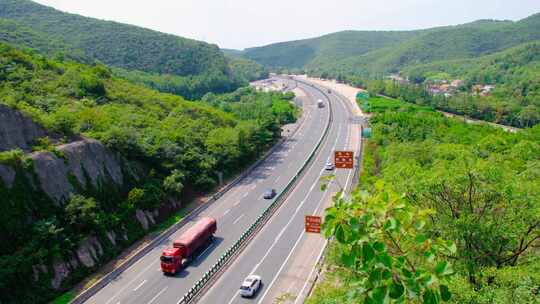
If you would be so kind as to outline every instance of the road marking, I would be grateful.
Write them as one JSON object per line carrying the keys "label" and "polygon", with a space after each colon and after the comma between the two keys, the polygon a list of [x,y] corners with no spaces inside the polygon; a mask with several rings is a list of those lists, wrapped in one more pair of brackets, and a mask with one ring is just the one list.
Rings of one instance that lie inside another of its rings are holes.
{"label": "road marking", "polygon": [[133,289],[133,291],[137,291],[144,283],[146,283],[147,280],[143,280],[138,286]]}
{"label": "road marking", "polygon": [[225,211],[223,215],[224,216],[230,212],[232,210],[229,209]]}
{"label": "road marking", "polygon": [[[251,186],[250,190],[254,190],[256,188],[256,184],[253,185]],[[255,183],[256,183],[259,181],[255,181]]]}
{"label": "road marking", "polygon": [[[277,243],[277,240],[276,240],[270,247],[260,261],[255,266],[252,270],[250,274],[253,274],[258,268],[266,258],[273,248]],[[288,227],[306,200],[303,200],[297,208],[295,212],[283,229],[284,231]],[[290,257],[290,256],[298,244],[301,238],[304,234],[303,230],[296,242],[291,251],[287,257],[287,261]],[[239,293],[238,289],[228,303],[230,304],[235,300]],[[338,133],[335,140],[334,147],[336,146],[341,130],[341,125],[339,125]],[[267,222],[267,224],[263,226],[262,230],[265,230],[269,226]],[[325,169],[320,170],[319,179]],[[293,192],[296,192],[299,187],[294,187]],[[319,202],[317,209],[318,209],[322,201],[322,198]],[[286,262],[281,265],[280,271],[281,271]],[[272,285],[275,280],[277,276],[272,280]],[[267,293],[271,285],[266,291],[263,296]],[[280,208],[279,207],[278,212],[284,209]],[[321,153],[317,158],[321,157]],[[262,303],[262,300],[257,303]],[[321,197],[323,198],[326,196],[324,195]],[[302,155],[302,152],[298,153]],[[309,193],[305,196],[309,196]],[[274,215],[272,218],[276,218]]]}
{"label": "road marking", "polygon": [[238,206],[236,205],[240,204],[241,201],[240,200],[236,202],[233,206]]}
{"label": "road marking", "polygon": [[[257,303],[258,304],[262,303],[262,302],[269,291],[277,279],[290,258],[294,252],[297,246],[300,242],[305,234],[304,230],[302,230],[293,247],[282,264],[277,273],[273,278],[271,282],[265,290],[261,298]],[[323,195],[320,200],[318,206],[319,206],[322,201],[326,198],[326,195]],[[264,259],[264,257],[261,261],[261,264]],[[269,252],[272,250],[270,249],[267,251]]]}
{"label": "road marking", "polygon": [[296,210],[296,213],[302,206],[303,202],[302,200],[301,205],[300,203]]}
{"label": "road marking", "polygon": [[111,301],[126,289],[129,285],[135,281],[142,275],[146,273],[146,272],[150,267],[155,265],[155,262],[151,263],[132,280],[123,287],[108,300],[105,304],[107,304],[111,303]]}
{"label": "road marking", "polygon": [[152,303],[166,290],[167,290],[168,286],[165,286],[162,290],[151,299],[147,304],[151,304]]}
{"label": "road marking", "polygon": [[279,183],[278,182],[281,177],[282,176],[278,176],[275,181],[275,183]]}
{"label": "road marking", "polygon": [[[248,194],[247,192],[243,194],[242,199],[248,196],[249,192]],[[239,203],[238,201],[235,205]]]}
{"label": "road marking", "polygon": [[233,225],[237,223],[244,215],[244,214],[240,215],[233,223]]}
{"label": "road marking", "polygon": [[[285,266],[297,246],[302,238],[305,234],[303,230],[295,243],[295,244],[282,264],[277,273],[273,278],[271,282],[265,290],[261,298],[256,304],[260,304],[268,293]],[[326,192],[321,198],[318,203],[314,214],[318,214],[320,206],[327,196]],[[345,184],[347,186],[349,181],[352,170],[350,170]],[[341,124],[338,130],[338,136],[335,138],[339,138],[339,134],[341,133]],[[335,141],[334,147],[336,146],[337,140]],[[260,262],[261,264],[264,259],[264,257]],[[268,251],[269,252],[271,251],[271,247]],[[344,194],[342,192],[342,197]],[[298,297],[295,303],[296,304]],[[309,196],[309,194],[305,197]],[[322,170],[321,173],[322,175]],[[294,214],[293,217],[294,219]],[[309,276],[308,279],[309,281]]]}

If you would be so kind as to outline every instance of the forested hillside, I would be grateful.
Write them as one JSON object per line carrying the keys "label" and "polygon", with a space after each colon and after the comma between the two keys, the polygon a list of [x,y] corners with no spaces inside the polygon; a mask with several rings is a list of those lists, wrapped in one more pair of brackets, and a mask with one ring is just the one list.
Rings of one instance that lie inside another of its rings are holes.
{"label": "forested hillside", "polygon": [[470,58],[497,52],[524,43],[540,39],[540,14],[537,14],[516,22],[506,21],[483,20],[461,25],[435,28],[413,31],[399,31],[395,32],[383,31],[376,32],[352,31],[340,32],[323,36],[316,38],[273,44],[266,46],[248,49],[244,52],[244,56],[274,68],[278,68],[303,70],[315,75],[324,73],[337,74],[353,74],[371,77],[375,77],[397,72],[409,66],[441,60]]}
{"label": "forested hillside", "polygon": [[[132,79],[146,78],[141,83],[158,83],[152,86],[159,89],[162,87],[159,83],[169,82],[174,88],[164,92],[180,92],[184,96],[191,99],[199,98],[207,92],[228,92],[244,84],[244,74],[237,78],[229,66],[226,58],[218,47],[210,44],[120,23],[100,20],[62,12],[27,0],[2,0],[0,4],[0,28],[5,30],[0,33],[0,40],[22,47],[33,48],[47,55],[61,55],[91,63],[95,60],[133,73]],[[154,81],[156,75],[171,75],[167,78]],[[130,75],[128,72],[121,75]],[[174,79],[173,83],[168,79]]]}
{"label": "forested hillside", "polygon": [[[429,64],[416,66],[402,71],[402,75],[407,75],[411,82],[387,80],[370,80],[357,76],[347,76],[343,78],[352,84],[366,88],[373,94],[382,94],[420,105],[428,105],[441,110],[478,119],[519,127],[530,127],[540,122],[540,42],[529,43],[497,53],[472,59],[440,61]],[[454,87],[452,93],[448,95],[432,93],[432,86],[441,87],[438,83],[444,82],[449,83],[458,78],[461,83],[458,87]],[[474,91],[485,86],[489,86],[493,89],[487,95]]]}
{"label": "forested hillside", "polygon": [[[52,60],[40,55],[20,51],[0,43],[0,110],[21,122],[17,125],[1,125],[8,136],[1,138],[0,163],[0,193],[3,199],[0,226],[0,303],[43,303],[74,284],[142,236],[153,223],[163,221],[191,195],[203,192],[216,186],[219,171],[227,178],[232,176],[258,157],[280,137],[280,124],[295,120],[296,110],[289,102],[293,95],[277,93],[258,93],[248,88],[240,90],[230,96],[208,95],[203,102],[188,102],[178,96],[158,92],[114,76],[109,68],[101,64],[85,65],[69,61]],[[33,137],[27,146],[12,145],[22,140],[14,137],[20,128],[31,128]]]}
{"label": "forested hillside", "polygon": [[[320,66],[321,71],[356,73],[360,75],[372,77],[384,76],[390,73],[396,73],[407,67],[440,60],[471,58],[493,53],[524,43],[540,39],[540,13],[517,22],[485,21],[479,21],[468,24],[456,26],[431,29],[420,35],[416,36],[401,43],[384,48],[380,48],[367,54],[358,53],[335,63],[329,62],[324,63]],[[318,67],[310,65],[310,69],[318,69]]]}
{"label": "forested hillside", "polygon": [[272,67],[291,68],[303,68],[336,61],[355,55],[367,53],[374,50],[399,43],[420,34],[422,31],[400,32],[380,32],[344,31],[315,38],[288,42],[278,43],[266,46],[246,49],[242,55],[264,65]]}
{"label": "forested hillside", "polygon": [[513,134],[494,127],[467,124],[457,120],[446,118],[427,107],[422,107],[384,98],[372,98],[363,110],[373,114],[370,121],[374,136],[366,141],[359,187],[353,193],[349,201],[336,200],[334,206],[326,210],[323,228],[326,236],[333,236],[321,282],[307,303],[441,303],[538,303],[540,280],[540,183],[540,126]]}

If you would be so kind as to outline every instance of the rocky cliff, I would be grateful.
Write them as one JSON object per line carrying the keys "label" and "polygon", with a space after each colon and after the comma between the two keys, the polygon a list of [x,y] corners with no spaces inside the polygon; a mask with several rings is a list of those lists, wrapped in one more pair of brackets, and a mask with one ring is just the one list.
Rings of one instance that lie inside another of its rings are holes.
{"label": "rocky cliff", "polygon": [[19,148],[26,151],[29,151],[33,143],[39,138],[47,136],[51,136],[44,128],[35,123],[29,118],[25,116],[21,113],[4,105],[0,104],[0,152]]}
{"label": "rocky cliff", "polygon": [[[72,142],[54,146],[53,150],[30,152],[37,139],[44,137],[59,138],[20,112],[0,103],[0,153],[20,148],[25,152],[16,154],[18,158],[12,159],[0,158],[0,193],[3,197],[2,208],[8,211],[4,214],[0,214],[0,242],[21,241],[16,247],[24,246],[24,237],[14,236],[31,234],[36,230],[14,232],[9,230],[16,225],[20,227],[31,226],[38,222],[44,222],[50,230],[55,227],[45,223],[70,222],[59,217],[66,216],[65,208],[72,195],[76,194],[95,199],[98,208],[117,208],[125,200],[130,189],[140,180],[145,178],[145,174],[138,164],[130,163],[118,153],[109,149],[97,140],[84,138]],[[60,248],[61,254],[55,253],[43,260],[32,265],[29,275],[36,284],[45,284],[56,290],[65,289],[73,279],[87,273],[111,259],[122,249],[140,237],[161,219],[171,212],[176,210],[181,206],[177,200],[166,200],[155,209],[147,210],[136,208],[123,219],[117,220],[118,224],[108,224],[92,231],[78,232],[76,243],[67,248]],[[5,250],[0,252],[9,256],[19,253]],[[77,231],[77,223],[71,223],[69,229]],[[54,233],[63,233],[60,229]]]}

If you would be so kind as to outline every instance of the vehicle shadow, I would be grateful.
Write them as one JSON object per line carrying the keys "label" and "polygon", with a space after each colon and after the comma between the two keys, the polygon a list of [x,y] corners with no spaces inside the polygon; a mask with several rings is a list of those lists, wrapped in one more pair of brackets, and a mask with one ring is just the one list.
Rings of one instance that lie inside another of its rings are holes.
{"label": "vehicle shadow", "polygon": [[224,240],[224,238],[214,236],[211,242],[206,246],[202,248],[195,253],[194,254],[195,258],[190,262],[186,265],[184,267],[181,271],[170,277],[183,278],[187,277],[190,273],[190,268],[200,266],[204,262],[208,255],[210,255]]}

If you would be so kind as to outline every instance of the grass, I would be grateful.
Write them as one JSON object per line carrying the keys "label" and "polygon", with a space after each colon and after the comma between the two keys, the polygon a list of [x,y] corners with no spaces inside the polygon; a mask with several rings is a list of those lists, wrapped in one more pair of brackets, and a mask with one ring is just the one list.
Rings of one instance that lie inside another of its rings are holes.
{"label": "grass", "polygon": [[186,206],[182,208],[177,212],[169,217],[164,221],[152,229],[155,232],[159,232],[163,231],[167,229],[185,217],[187,213],[192,210],[187,206]]}
{"label": "grass", "polygon": [[71,292],[67,292],[60,296],[51,302],[53,304],[66,304],[70,302],[74,297],[75,295],[74,293],[70,291]]}

